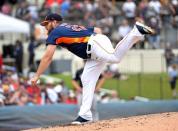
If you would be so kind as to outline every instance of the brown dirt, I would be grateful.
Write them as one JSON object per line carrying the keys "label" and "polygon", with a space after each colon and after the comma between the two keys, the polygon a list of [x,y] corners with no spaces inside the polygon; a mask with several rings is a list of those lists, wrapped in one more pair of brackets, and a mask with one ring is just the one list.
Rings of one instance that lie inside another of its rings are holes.
{"label": "brown dirt", "polygon": [[57,126],[45,128],[40,128],[28,130],[29,131],[178,131],[178,112],[172,112],[168,113],[154,114],[149,115],[137,116],[125,118],[121,118],[108,120],[104,120],[93,123],[88,123],[83,125],[79,125],[71,126],[73,125],[67,126]]}

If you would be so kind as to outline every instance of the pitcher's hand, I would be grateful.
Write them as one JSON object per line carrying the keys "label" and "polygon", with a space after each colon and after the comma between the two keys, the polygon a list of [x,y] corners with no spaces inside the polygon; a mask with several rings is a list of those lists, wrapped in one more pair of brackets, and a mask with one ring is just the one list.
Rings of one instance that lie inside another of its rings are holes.
{"label": "pitcher's hand", "polygon": [[32,77],[30,81],[31,81],[32,86],[35,86],[36,85],[38,80],[39,80],[39,76],[36,75]]}

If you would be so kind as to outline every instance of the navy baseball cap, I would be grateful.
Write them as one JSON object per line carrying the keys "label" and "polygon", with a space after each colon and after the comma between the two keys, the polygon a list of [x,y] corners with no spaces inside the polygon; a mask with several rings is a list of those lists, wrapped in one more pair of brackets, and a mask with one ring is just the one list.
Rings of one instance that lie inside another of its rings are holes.
{"label": "navy baseball cap", "polygon": [[48,21],[53,21],[54,20],[58,21],[62,21],[63,19],[61,16],[55,13],[51,13],[53,14],[48,14],[45,18],[45,20],[40,23],[40,25],[45,26],[50,22]]}

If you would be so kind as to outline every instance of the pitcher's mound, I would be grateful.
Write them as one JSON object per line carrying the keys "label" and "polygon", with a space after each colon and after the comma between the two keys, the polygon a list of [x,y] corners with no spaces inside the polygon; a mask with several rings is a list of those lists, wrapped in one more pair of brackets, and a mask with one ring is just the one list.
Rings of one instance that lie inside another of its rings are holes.
{"label": "pitcher's mound", "polygon": [[67,126],[57,126],[45,128],[31,129],[31,131],[178,131],[178,113],[176,112],[171,112],[169,113],[153,114],[149,115],[137,116],[125,118],[121,118],[108,120],[104,120],[93,123],[83,124],[85,125]]}

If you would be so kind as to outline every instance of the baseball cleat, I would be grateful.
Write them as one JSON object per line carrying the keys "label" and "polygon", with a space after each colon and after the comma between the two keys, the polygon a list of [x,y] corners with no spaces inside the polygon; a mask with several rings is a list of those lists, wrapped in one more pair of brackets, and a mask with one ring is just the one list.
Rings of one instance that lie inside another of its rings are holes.
{"label": "baseball cleat", "polygon": [[152,28],[141,23],[137,21],[136,24],[136,26],[138,30],[141,34],[155,34],[154,28],[153,30]]}
{"label": "baseball cleat", "polygon": [[76,119],[70,124],[75,125],[80,125],[84,123],[89,122],[89,120],[87,120],[79,116],[80,117],[76,117],[78,118]]}

